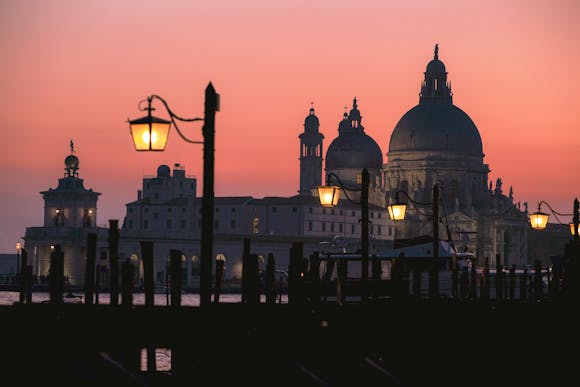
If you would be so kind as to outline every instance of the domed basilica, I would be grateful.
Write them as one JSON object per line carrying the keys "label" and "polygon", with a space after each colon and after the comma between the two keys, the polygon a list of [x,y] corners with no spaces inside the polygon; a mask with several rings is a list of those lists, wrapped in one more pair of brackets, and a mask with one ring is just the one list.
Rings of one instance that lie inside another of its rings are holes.
{"label": "domed basilica", "polygon": [[[527,212],[513,202],[513,192],[510,186],[508,195],[504,194],[502,181],[498,178],[494,188],[492,183],[488,183],[489,166],[485,164],[482,142],[478,129],[468,114],[453,104],[453,96],[444,63],[439,59],[438,48],[436,44],[433,58],[427,65],[419,96],[419,103],[402,116],[391,133],[387,155],[389,161],[383,164],[382,152],[376,142],[365,133],[356,98],[349,114],[345,113],[338,127],[338,136],[331,142],[326,154],[325,173],[337,175],[347,188],[360,188],[360,175],[363,168],[367,168],[370,176],[370,203],[383,207],[398,199],[407,201],[407,215],[405,220],[396,224],[395,242],[432,235],[431,207],[433,187],[437,185],[440,192],[440,239],[448,241],[456,250],[476,253],[480,265],[484,262],[523,266],[527,263]],[[313,189],[315,185],[305,186],[303,180],[305,159],[301,158],[301,193]],[[322,150],[322,135],[316,138]],[[318,120],[311,108],[311,120]]]}

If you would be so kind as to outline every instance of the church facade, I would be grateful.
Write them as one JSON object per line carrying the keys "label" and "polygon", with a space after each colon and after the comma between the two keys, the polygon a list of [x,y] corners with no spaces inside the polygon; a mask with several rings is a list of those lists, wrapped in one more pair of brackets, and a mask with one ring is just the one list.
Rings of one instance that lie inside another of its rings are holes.
{"label": "church facade", "polygon": [[514,203],[512,187],[505,195],[502,180],[498,178],[494,189],[492,182],[488,184],[489,165],[485,164],[481,137],[475,124],[465,112],[453,104],[453,96],[444,63],[439,58],[436,44],[433,59],[429,62],[425,71],[418,104],[403,115],[394,128],[390,137],[387,162],[382,169],[386,205],[397,198],[410,197],[408,208],[409,218],[397,226],[397,237],[410,238],[423,234],[432,235],[432,228],[430,218],[433,186],[438,185],[441,197],[440,209],[441,218],[440,239],[450,241],[458,251],[467,251],[475,253],[480,264],[486,261],[493,265],[500,263],[506,267],[514,264],[521,267],[527,264],[527,241],[529,226],[527,222],[527,209],[522,210]]}

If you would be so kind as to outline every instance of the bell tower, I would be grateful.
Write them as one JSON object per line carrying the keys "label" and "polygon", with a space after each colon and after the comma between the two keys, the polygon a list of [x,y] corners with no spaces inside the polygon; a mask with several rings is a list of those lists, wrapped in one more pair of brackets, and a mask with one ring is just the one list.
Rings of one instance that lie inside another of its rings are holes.
{"label": "bell tower", "polygon": [[319,122],[318,118],[315,114],[315,109],[311,107],[309,114],[305,119],[304,124],[304,132],[299,135],[300,141],[300,181],[299,194],[307,194],[322,183],[322,144],[324,136],[319,131]]}

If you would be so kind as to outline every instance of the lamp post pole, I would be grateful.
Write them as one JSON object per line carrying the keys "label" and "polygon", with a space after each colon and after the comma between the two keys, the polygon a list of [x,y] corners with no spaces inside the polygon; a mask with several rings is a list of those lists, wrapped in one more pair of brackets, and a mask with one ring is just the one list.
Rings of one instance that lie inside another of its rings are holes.
{"label": "lamp post pole", "polygon": [[579,209],[579,202],[577,198],[574,201],[573,222],[574,226],[573,231],[573,238],[575,242],[575,243],[579,243],[580,241],[578,233],[578,229],[580,220]]}
{"label": "lamp post pole", "polygon": [[369,191],[369,175],[368,171],[365,167],[362,172],[361,211],[362,212],[361,217],[361,260],[362,268],[361,266],[362,290],[362,300],[366,302],[368,293],[368,266],[369,244],[369,212],[368,205],[369,197],[368,199]]}
{"label": "lamp post pole", "polygon": [[214,234],[213,230],[214,216],[214,164],[215,142],[215,113],[218,109],[218,96],[211,82],[210,82],[205,91],[204,125],[202,129],[203,139],[203,185],[202,208],[202,215],[200,277],[200,306],[206,306],[211,304],[212,266],[213,244]]}
{"label": "lamp post pole", "polygon": [[433,190],[432,198],[433,228],[433,257],[436,261],[439,257],[439,189],[438,185],[434,185]]}

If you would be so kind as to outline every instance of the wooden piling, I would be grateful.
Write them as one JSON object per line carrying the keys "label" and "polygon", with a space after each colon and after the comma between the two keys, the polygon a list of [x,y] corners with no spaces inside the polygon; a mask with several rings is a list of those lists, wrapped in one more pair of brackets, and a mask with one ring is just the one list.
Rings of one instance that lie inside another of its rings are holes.
{"label": "wooden piling", "polygon": [[92,305],[94,296],[95,288],[95,273],[96,257],[97,233],[87,233],[87,257],[85,269],[85,284],[84,288],[85,292],[84,297],[84,303],[88,305]]}
{"label": "wooden piling", "polygon": [[153,259],[154,247],[153,242],[147,241],[140,242],[144,276],[145,307],[154,307],[154,266]]}
{"label": "wooden piling", "polygon": [[182,281],[182,264],[181,260],[182,252],[181,250],[171,249],[170,252],[170,280],[171,292],[170,290],[171,298],[170,307],[177,308],[181,306]]}
{"label": "wooden piling", "polygon": [[216,260],[216,266],[214,290],[214,296],[213,303],[219,303],[220,295],[221,295],[222,281],[225,264],[225,260],[221,259],[217,259],[219,260]]}
{"label": "wooden piling", "polygon": [[413,297],[417,298],[417,299],[421,298],[422,280],[422,272],[420,268],[416,267],[416,264],[413,270]]}
{"label": "wooden piling", "polygon": [[504,298],[504,279],[503,266],[499,263],[496,267],[496,299],[499,300],[503,300]]}
{"label": "wooden piling", "polygon": [[523,300],[527,300],[528,296],[528,270],[529,269],[525,268],[522,276],[520,279],[520,299]]}
{"label": "wooden piling", "polygon": [[28,264],[25,268],[24,277],[25,275],[25,301],[28,305],[32,303],[32,278],[33,266]]}
{"label": "wooden piling", "polygon": [[50,266],[48,275],[50,304],[63,304],[64,277],[64,254],[61,249],[61,245],[55,245],[50,257]]}
{"label": "wooden piling", "polygon": [[476,262],[475,260],[471,260],[470,275],[470,283],[469,298],[472,299],[477,299],[477,269]]}
{"label": "wooden piling", "polygon": [[275,276],[275,259],[273,254],[269,253],[267,258],[266,271],[266,279],[265,283],[266,293],[266,304],[274,304],[276,301]]}
{"label": "wooden piling", "polygon": [[315,251],[310,257],[309,268],[310,268],[308,278],[311,284],[310,293],[310,298],[311,302],[315,305],[319,304],[321,300],[321,296],[320,291],[321,291],[320,270],[320,259],[319,252]]}
{"label": "wooden piling", "polygon": [[248,262],[251,250],[251,238],[244,238],[243,241],[242,265],[242,270],[241,293],[241,302],[244,303],[247,301],[248,294],[247,285],[247,280],[244,280],[247,276],[246,270],[250,262]]}
{"label": "wooden piling", "polygon": [[509,299],[514,301],[515,297],[516,277],[516,265],[512,263],[509,274]]}
{"label": "wooden piling", "polygon": [[482,291],[481,298],[485,300],[489,300],[490,298],[490,272],[489,259],[486,257],[484,260],[483,276],[482,281]]}
{"label": "wooden piling", "polygon": [[20,266],[21,270],[18,274],[19,296],[19,301],[21,304],[25,303],[26,297],[26,282],[25,271],[28,264],[28,254],[26,249],[22,248],[21,250],[20,259],[21,259]]}
{"label": "wooden piling", "polygon": [[125,307],[131,307],[133,304],[133,279],[134,275],[133,270],[133,266],[128,258],[122,263],[121,276],[121,289],[122,301],[121,305]]}
{"label": "wooden piling", "polygon": [[289,275],[288,282],[288,303],[294,305],[302,305],[304,301],[303,297],[304,297],[303,293],[301,276],[302,270],[303,248],[303,244],[300,242],[293,242],[292,246],[290,249]]}
{"label": "wooden piling", "polygon": [[119,256],[119,240],[118,219],[109,219],[109,234],[108,238],[109,252],[110,280],[109,282],[110,294],[110,305],[115,306],[119,304],[119,266],[118,262]]}
{"label": "wooden piling", "polygon": [[535,260],[534,271],[534,278],[533,282],[534,286],[534,298],[537,302],[538,301],[543,299],[543,291],[542,276],[542,272],[541,261],[539,260]]}

